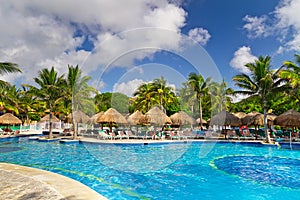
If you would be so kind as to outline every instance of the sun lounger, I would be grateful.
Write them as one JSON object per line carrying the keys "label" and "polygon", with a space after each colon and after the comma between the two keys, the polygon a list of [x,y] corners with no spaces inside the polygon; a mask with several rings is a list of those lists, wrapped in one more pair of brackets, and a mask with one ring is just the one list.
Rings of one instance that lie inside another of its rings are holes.
{"label": "sun lounger", "polygon": [[131,130],[127,130],[126,132],[125,130],[126,136],[127,134],[128,139],[138,139],[138,136],[134,134],[133,133]]}
{"label": "sun lounger", "polygon": [[104,131],[103,130],[99,130],[98,133],[99,137],[97,138],[101,139],[105,139],[104,140],[108,139],[112,139],[112,136],[108,134]]}

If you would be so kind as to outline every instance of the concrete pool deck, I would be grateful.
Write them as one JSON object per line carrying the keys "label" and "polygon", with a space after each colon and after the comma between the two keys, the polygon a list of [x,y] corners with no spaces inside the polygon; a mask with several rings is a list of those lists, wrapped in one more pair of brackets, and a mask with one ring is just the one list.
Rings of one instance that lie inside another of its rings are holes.
{"label": "concrete pool deck", "polygon": [[70,178],[54,173],[38,169],[27,167],[11,164],[4,163],[0,163],[0,195],[1,199],[12,199],[25,200],[29,199],[44,200],[102,200],[107,199],[95,191],[81,183]]}

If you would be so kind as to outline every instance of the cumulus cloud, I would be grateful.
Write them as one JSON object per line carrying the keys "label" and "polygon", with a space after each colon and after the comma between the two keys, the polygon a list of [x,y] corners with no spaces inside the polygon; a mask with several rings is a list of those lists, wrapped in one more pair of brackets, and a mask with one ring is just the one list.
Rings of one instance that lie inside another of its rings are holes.
{"label": "cumulus cloud", "polygon": [[188,36],[195,41],[201,44],[202,45],[206,45],[206,44],[209,40],[211,37],[211,36],[207,30],[202,28],[193,28],[195,29],[191,29],[188,33]]}
{"label": "cumulus cloud", "polygon": [[281,53],[285,51],[294,50],[298,50],[300,42],[300,11],[299,13],[300,7],[300,0],[281,0],[273,11],[266,15],[260,16],[253,16],[247,15],[242,19],[245,21],[245,25],[242,27],[248,32],[248,37],[253,38],[272,36],[275,36],[281,44],[276,53]]}
{"label": "cumulus cloud", "polygon": [[143,84],[144,83],[146,82],[140,79],[134,79],[132,80],[131,80],[127,82],[116,83],[113,87],[113,92],[117,92],[122,93],[128,96],[133,96],[133,94],[139,86]]}
{"label": "cumulus cloud", "polygon": [[[24,82],[29,83],[35,77],[40,69],[53,66],[61,73],[67,72],[67,64],[75,65],[78,64],[83,66],[86,73],[90,73],[100,68],[104,70],[107,65],[114,61],[115,65],[131,66],[135,60],[140,60],[146,57],[151,57],[154,53],[163,49],[175,50],[180,48],[181,29],[185,24],[187,14],[181,7],[181,1],[155,0],[146,0],[142,1],[130,0],[124,1],[112,0],[108,1],[104,0],[91,0],[84,2],[77,0],[66,0],[62,1],[56,0],[49,1],[29,0],[18,1],[2,0],[0,7],[0,26],[4,28],[0,32],[0,57],[1,61],[8,61],[18,63],[24,71],[22,75]],[[82,47],[88,43],[94,47],[92,52],[86,50]],[[198,30],[197,34],[203,34],[202,39],[205,42],[208,33],[203,29],[201,33]],[[157,31],[147,28],[149,27],[156,27]],[[122,57],[121,62],[115,61]]]}
{"label": "cumulus cloud", "polygon": [[268,17],[264,16],[259,17],[255,16],[254,17],[252,16],[247,15],[242,19],[247,23],[242,27],[247,30],[248,34],[248,37],[252,38],[256,38],[262,36],[268,36],[269,33],[268,28],[266,24],[266,20],[267,18]]}
{"label": "cumulus cloud", "polygon": [[245,64],[254,62],[255,59],[257,59],[257,57],[253,55],[252,54],[251,49],[250,47],[242,46],[244,47],[240,47],[234,54],[234,56],[230,62],[230,66],[231,66],[235,69],[242,73],[249,73],[249,71],[245,66]]}

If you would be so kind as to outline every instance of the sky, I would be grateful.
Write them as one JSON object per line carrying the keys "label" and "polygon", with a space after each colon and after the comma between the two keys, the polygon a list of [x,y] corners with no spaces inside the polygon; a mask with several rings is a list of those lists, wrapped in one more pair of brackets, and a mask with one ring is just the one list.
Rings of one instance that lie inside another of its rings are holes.
{"label": "sky", "polygon": [[84,74],[92,77],[90,84],[95,87],[101,92],[119,92],[131,96],[139,85],[157,78],[164,77],[169,85],[177,89],[186,81],[189,73],[194,72],[202,74],[206,78],[211,77],[217,81],[225,80],[229,87],[237,89],[231,78],[240,73],[249,73],[243,65],[252,62],[261,55],[269,55],[272,59],[272,70],[280,67],[285,60],[293,60],[294,53],[299,53],[300,43],[300,0],[186,0],[91,0],[81,1],[77,0],[51,1],[29,0],[1,0],[0,9],[0,62],[8,61],[18,64],[24,73],[5,75],[1,78],[13,84],[34,84],[33,78],[37,76],[40,69],[53,67],[61,74],[67,73],[67,65],[79,65]]}

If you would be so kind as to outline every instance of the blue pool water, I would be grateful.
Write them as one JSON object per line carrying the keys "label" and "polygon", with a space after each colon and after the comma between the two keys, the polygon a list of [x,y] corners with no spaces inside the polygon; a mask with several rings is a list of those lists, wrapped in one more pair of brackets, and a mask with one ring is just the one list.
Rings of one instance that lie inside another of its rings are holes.
{"label": "blue pool water", "polygon": [[0,140],[0,161],[34,167],[58,173],[72,178],[85,184],[109,199],[220,199],[295,199],[300,199],[300,151],[293,151],[286,149],[279,149],[275,147],[263,147],[259,145],[251,145],[235,143],[220,143],[204,142],[151,145],[104,145],[84,143],[76,144],[61,144],[57,142],[49,143],[40,142],[23,138],[15,138],[7,140]]}

